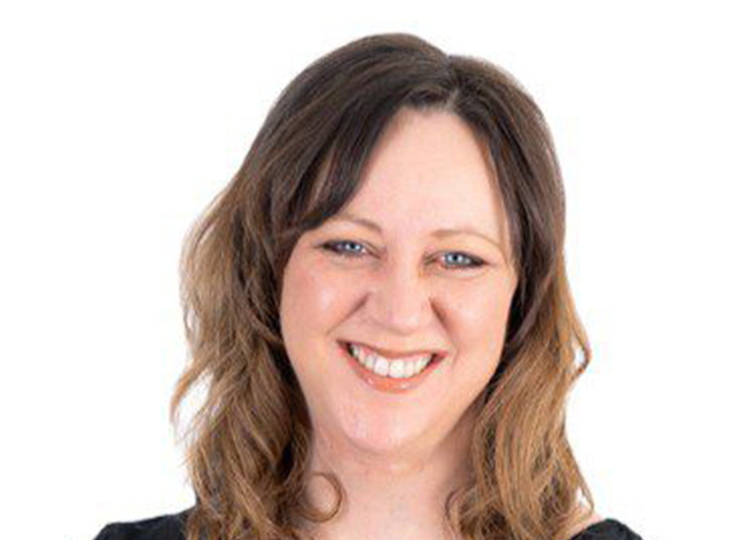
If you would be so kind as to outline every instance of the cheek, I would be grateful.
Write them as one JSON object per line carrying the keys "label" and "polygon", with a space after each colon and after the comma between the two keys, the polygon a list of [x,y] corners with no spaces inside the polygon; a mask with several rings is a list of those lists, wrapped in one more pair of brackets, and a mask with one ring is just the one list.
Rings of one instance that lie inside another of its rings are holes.
{"label": "cheek", "polygon": [[322,326],[326,323],[330,323],[337,312],[346,301],[351,291],[344,286],[342,280],[331,279],[321,267],[308,268],[298,268],[293,272],[289,294],[285,298],[287,303],[286,308],[293,310],[305,325],[304,327]]}
{"label": "cheek", "polygon": [[455,327],[454,332],[456,344],[464,358],[480,359],[463,368],[474,370],[480,374],[493,374],[498,364],[503,347],[511,299],[511,293],[508,287],[491,287],[487,293],[481,293],[480,289],[456,296],[450,303],[450,307]]}
{"label": "cheek", "polygon": [[327,336],[339,322],[351,294],[341,280],[331,279],[326,275],[326,270],[306,259],[298,257],[290,260],[285,270],[280,310],[281,327],[288,351],[290,357],[300,361],[305,358],[315,356],[316,351],[309,349],[326,342],[319,338]]}
{"label": "cheek", "polygon": [[493,336],[503,331],[506,324],[511,300],[511,295],[505,287],[473,288],[449,297],[448,302],[455,315],[455,319],[459,328],[459,332],[469,338],[481,337],[485,335]]}

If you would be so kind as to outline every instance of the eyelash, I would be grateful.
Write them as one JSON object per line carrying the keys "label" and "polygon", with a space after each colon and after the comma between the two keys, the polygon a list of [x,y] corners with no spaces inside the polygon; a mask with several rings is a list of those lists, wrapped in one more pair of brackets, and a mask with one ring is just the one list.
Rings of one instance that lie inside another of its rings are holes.
{"label": "eyelash", "polygon": [[[351,240],[339,240],[337,241],[330,241],[323,244],[320,246],[324,249],[345,258],[355,258],[360,256],[360,254],[356,254],[338,249],[338,246],[346,244],[354,244],[365,247],[361,243]],[[462,252],[453,251],[448,253],[461,255],[470,261],[470,264],[459,266],[461,265],[453,265],[449,267],[454,271],[467,270],[483,266],[484,262],[480,259]]]}

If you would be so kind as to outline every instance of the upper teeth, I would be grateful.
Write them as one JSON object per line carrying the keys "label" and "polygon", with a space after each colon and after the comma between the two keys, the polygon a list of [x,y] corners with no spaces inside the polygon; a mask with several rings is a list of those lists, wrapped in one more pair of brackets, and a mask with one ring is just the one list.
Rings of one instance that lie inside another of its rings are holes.
{"label": "upper teeth", "polygon": [[359,345],[353,344],[349,344],[349,348],[352,356],[368,369],[381,376],[389,376],[393,378],[409,378],[419,373],[426,367],[433,357],[433,354],[423,354],[411,356],[401,359],[393,360],[385,358],[375,351],[367,349]]}

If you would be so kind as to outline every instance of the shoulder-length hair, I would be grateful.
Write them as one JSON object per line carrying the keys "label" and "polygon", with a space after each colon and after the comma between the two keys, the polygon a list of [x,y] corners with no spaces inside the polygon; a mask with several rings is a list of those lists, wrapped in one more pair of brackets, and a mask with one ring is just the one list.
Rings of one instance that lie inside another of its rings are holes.
{"label": "shoulder-length hair", "polygon": [[[327,515],[306,503],[307,460],[312,434],[307,405],[283,345],[279,323],[279,304],[284,267],[298,238],[342,209],[358,190],[362,170],[383,129],[400,107],[449,111],[461,117],[486,144],[500,184],[495,187],[504,204],[518,285],[511,302],[505,342],[499,366],[478,399],[483,401],[470,452],[473,482],[448,495],[444,517],[464,539],[562,539],[581,514],[580,492],[594,509],[593,499],[572,452],[565,431],[566,396],[591,359],[591,350],[574,306],[564,267],[565,202],[560,170],[549,129],[538,106],[517,81],[503,69],[481,58],[447,54],[419,37],[401,32],[368,36],[349,43],[315,61],[290,82],[273,105],[237,173],[197,219],[184,244],[181,261],[181,298],[184,310],[183,319],[191,356],[175,387],[170,406],[170,421],[177,427],[184,398],[201,383],[205,386],[204,399],[188,424],[185,460],[197,501],[187,514],[186,540],[280,539],[301,537],[292,516],[298,515],[318,523],[334,518],[346,498],[341,483],[334,473],[321,473],[336,489],[339,501]],[[582,363],[576,363],[577,348],[583,351]]]}

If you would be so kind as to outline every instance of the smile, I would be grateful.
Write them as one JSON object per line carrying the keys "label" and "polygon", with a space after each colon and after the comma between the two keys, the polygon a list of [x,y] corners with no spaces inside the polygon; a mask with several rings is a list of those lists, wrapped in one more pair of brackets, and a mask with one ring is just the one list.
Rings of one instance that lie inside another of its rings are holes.
{"label": "smile", "polygon": [[351,365],[353,371],[364,382],[375,389],[390,393],[405,392],[419,386],[441,362],[445,355],[434,353],[425,353],[412,355],[399,359],[385,358],[373,350],[353,343],[340,341],[339,345],[343,354]]}
{"label": "smile", "polygon": [[435,357],[434,353],[410,355],[401,359],[387,358],[376,351],[356,343],[347,343],[349,353],[361,364],[367,369],[380,376],[386,376],[397,379],[404,378],[409,378],[421,372]]}

